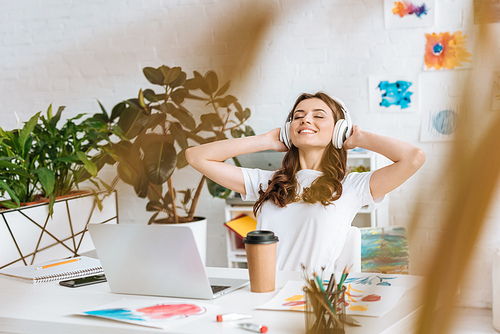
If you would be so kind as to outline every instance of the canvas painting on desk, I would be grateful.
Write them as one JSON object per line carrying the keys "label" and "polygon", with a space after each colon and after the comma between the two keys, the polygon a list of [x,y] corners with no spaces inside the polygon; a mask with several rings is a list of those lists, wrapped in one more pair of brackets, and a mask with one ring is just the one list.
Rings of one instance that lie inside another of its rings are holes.
{"label": "canvas painting on desk", "polygon": [[208,314],[219,307],[211,304],[190,301],[182,302],[170,299],[160,300],[144,299],[146,300],[128,299],[124,299],[113,303],[105,305],[96,309],[85,311],[80,314],[84,315],[93,316],[118,321],[149,327],[164,329],[198,319]]}

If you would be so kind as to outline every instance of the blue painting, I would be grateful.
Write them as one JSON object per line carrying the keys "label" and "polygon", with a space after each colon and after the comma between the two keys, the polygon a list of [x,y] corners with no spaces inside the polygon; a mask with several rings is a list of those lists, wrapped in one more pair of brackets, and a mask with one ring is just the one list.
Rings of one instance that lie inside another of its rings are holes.
{"label": "blue painting", "polygon": [[407,76],[403,75],[390,77],[384,76],[373,76],[369,78],[369,88],[370,110],[373,112],[388,113],[405,113],[418,111],[418,84],[416,76]]}
{"label": "blue painting", "polygon": [[381,81],[378,86],[378,87],[381,92],[381,100],[380,105],[384,107],[398,106],[402,109],[408,108],[411,103],[411,96],[413,93],[409,89],[412,84],[411,82],[399,80],[395,82]]}

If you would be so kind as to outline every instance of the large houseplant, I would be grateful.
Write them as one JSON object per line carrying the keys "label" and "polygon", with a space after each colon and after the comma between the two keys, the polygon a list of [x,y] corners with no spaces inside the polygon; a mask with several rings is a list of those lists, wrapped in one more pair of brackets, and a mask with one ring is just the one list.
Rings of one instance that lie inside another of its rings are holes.
{"label": "large houseplant", "polygon": [[[180,67],[169,67],[164,65],[157,68],[147,67],[142,71],[150,83],[159,87],[162,91],[156,92],[151,89],[140,90],[137,98],[128,99],[114,106],[110,117],[121,129],[126,138],[115,144],[110,152],[118,162],[118,176],[125,182],[133,186],[137,195],[141,198],[148,198],[146,210],[154,212],[148,223],[160,220],[164,223],[183,223],[193,221],[196,207],[205,179],[212,196],[226,197],[229,191],[202,176],[195,187],[176,191],[172,183],[172,175],[175,170],[186,167],[185,150],[192,143],[202,144],[227,138],[230,133],[232,137],[251,136],[254,132],[245,122],[251,115],[250,109],[242,107],[237,98],[226,93],[231,85],[229,81],[220,86],[217,74],[213,71],[209,71],[203,75],[195,71],[190,79]],[[180,211],[186,213],[181,216]]]}

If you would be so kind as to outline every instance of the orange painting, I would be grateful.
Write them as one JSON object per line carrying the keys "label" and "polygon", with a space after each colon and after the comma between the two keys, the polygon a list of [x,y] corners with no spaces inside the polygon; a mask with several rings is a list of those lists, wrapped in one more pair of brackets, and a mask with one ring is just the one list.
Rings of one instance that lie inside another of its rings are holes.
{"label": "orange painting", "polygon": [[451,34],[449,32],[439,33],[425,34],[427,41],[425,48],[425,65],[427,69],[433,68],[437,70],[446,69],[454,69],[458,67],[462,67],[465,63],[472,63],[472,54],[468,52],[466,42],[467,35],[462,34],[461,30]]}

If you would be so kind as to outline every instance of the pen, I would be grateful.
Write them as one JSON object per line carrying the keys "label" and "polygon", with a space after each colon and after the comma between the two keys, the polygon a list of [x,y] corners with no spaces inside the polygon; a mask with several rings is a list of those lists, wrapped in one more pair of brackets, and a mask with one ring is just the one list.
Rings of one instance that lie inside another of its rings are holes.
{"label": "pen", "polygon": [[80,260],[80,258],[73,258],[68,260],[55,263],[49,264],[39,267],[36,268],[36,270],[44,269],[60,265],[71,263],[75,262]]}
{"label": "pen", "polygon": [[266,333],[268,329],[267,326],[260,325],[251,323],[243,323],[239,324],[239,326],[244,329],[258,333]]}
{"label": "pen", "polygon": [[250,315],[234,313],[229,313],[225,314],[221,314],[217,315],[216,320],[217,318],[217,322],[229,321],[233,321],[252,318],[252,316]]}

